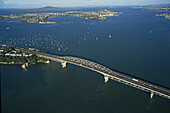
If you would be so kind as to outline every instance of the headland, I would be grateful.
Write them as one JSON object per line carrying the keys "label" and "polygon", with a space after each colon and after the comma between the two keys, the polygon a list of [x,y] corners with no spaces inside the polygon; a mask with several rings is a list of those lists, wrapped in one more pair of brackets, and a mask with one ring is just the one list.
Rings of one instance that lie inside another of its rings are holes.
{"label": "headland", "polygon": [[[34,54],[27,53],[19,50],[17,50],[13,47],[11,46],[1,45],[0,48],[0,64],[24,64],[28,63],[30,65],[35,64],[40,62],[45,63],[50,63],[50,61],[44,58],[38,56]],[[28,50],[32,50],[42,52],[46,53],[44,52],[47,52],[39,49],[31,48],[27,48]]]}

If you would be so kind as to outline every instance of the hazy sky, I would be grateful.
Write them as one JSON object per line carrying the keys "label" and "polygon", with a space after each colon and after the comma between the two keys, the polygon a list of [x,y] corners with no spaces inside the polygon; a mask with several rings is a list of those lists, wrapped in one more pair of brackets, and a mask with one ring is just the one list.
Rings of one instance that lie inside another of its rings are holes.
{"label": "hazy sky", "polygon": [[170,0],[0,0],[0,5],[1,9],[3,7],[35,7],[48,6],[46,5],[51,6],[66,7],[71,6],[69,7],[76,6],[92,6],[96,5],[94,6],[110,5],[114,6],[115,5],[142,5],[159,4],[170,4]]}

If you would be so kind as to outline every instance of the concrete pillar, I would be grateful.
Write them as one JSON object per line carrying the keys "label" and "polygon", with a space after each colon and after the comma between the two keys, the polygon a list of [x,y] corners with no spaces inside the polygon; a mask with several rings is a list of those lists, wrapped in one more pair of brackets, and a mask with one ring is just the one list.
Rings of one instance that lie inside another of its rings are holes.
{"label": "concrete pillar", "polygon": [[22,64],[22,68],[26,70],[27,71],[28,71],[26,67],[28,67],[27,64],[26,62],[26,64]]}
{"label": "concrete pillar", "polygon": [[62,68],[65,68],[66,67],[66,63],[68,62],[61,62]]}
{"label": "concrete pillar", "polygon": [[154,92],[151,92],[150,97],[152,99],[154,95]]}
{"label": "concrete pillar", "polygon": [[105,75],[104,77],[105,83],[108,82],[109,79],[108,76]]}

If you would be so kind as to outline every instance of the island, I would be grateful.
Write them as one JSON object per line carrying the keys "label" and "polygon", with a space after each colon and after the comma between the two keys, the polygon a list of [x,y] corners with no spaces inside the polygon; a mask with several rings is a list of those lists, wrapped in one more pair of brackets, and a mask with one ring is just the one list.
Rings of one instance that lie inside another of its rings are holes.
{"label": "island", "polygon": [[[50,60],[40,57],[34,54],[27,53],[16,49],[16,48],[12,46],[0,45],[0,64],[22,64],[22,68],[27,69],[25,68],[29,66],[27,65],[30,65],[35,64],[40,62],[45,63],[50,63]],[[42,52],[46,53],[46,51],[38,49],[32,48],[26,48],[29,50]]]}
{"label": "island", "polygon": [[[161,5],[158,5],[154,6],[156,5],[145,7],[132,7],[135,8],[139,8],[151,11],[170,11],[170,4],[164,5],[166,4],[159,4]],[[160,16],[164,17],[164,19],[170,20],[170,14],[166,13],[162,13],[164,14],[157,14],[154,16]]]}
{"label": "island", "polygon": [[72,11],[61,13],[55,12],[57,13],[34,13],[18,14],[10,14],[0,15],[0,20],[7,19],[21,19],[21,22],[28,23],[39,23],[47,24],[56,23],[54,22],[46,22],[47,19],[51,17],[67,16],[71,15],[84,18],[85,19],[102,20],[106,20],[106,16],[118,16],[119,14],[118,12],[114,12],[104,9],[105,10],[93,11]]}

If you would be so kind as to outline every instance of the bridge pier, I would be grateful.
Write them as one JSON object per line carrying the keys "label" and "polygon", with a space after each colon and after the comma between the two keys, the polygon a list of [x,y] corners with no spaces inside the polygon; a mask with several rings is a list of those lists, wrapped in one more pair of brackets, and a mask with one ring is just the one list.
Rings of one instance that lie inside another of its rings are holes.
{"label": "bridge pier", "polygon": [[66,63],[68,62],[61,62],[62,68],[66,68]]}
{"label": "bridge pier", "polygon": [[105,84],[107,82],[108,82],[109,79],[108,76],[104,75]]}
{"label": "bridge pier", "polygon": [[150,97],[152,99],[154,95],[154,92],[151,92]]}

